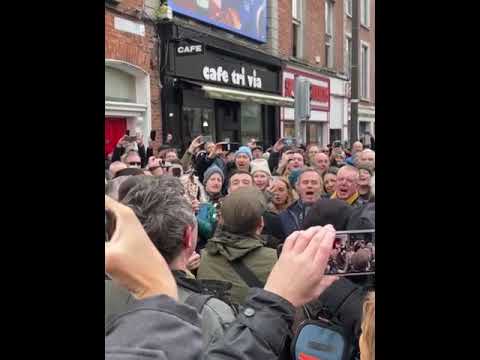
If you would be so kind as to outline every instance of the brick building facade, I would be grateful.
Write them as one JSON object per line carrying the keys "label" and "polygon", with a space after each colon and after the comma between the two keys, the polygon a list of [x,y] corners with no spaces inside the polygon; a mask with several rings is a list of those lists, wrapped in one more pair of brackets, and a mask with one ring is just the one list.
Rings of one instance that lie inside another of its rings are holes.
{"label": "brick building facade", "polygon": [[[281,135],[293,135],[293,108],[287,98],[293,97],[290,87],[295,76],[304,76],[311,79],[317,97],[312,103],[312,118],[302,126],[305,141],[324,144],[337,140],[348,140],[348,128],[350,113],[350,77],[351,31],[351,0],[266,0],[266,41],[256,41],[192,16],[174,12],[171,21],[159,22],[153,19],[155,10],[159,8],[160,0],[124,0],[117,4],[111,0],[105,2],[106,116],[115,118],[119,113],[109,97],[107,79],[113,77],[115,84],[122,83],[120,71],[136,78],[128,101],[137,105],[126,105],[132,116],[127,121],[128,127],[143,131],[146,142],[151,128],[174,133],[182,148],[194,134],[201,132],[219,141],[231,137],[241,140],[248,136],[256,136],[269,145],[273,139]],[[245,67],[251,70],[257,68],[272,78],[278,75],[278,87],[272,83],[262,89],[252,89],[247,86],[225,87],[215,94],[203,90],[210,80],[201,77],[201,73],[185,76],[186,69],[176,69],[177,63],[189,63],[185,57],[178,58],[173,54],[181,42],[204,45],[207,52],[201,57],[190,56],[193,67],[201,59],[207,58],[215,66]],[[359,108],[360,135],[366,131],[374,132],[375,102],[375,42],[375,0],[358,0],[362,8],[368,7],[367,23],[361,27],[360,36],[367,53],[363,55],[368,59],[368,86]],[[229,119],[223,117],[226,109],[219,111],[219,104],[235,110]],[[214,1],[191,2],[179,0],[169,3],[213,4],[222,2]],[[230,121],[232,130],[218,129],[219,124]],[[229,100],[223,97],[225,90],[238,93]],[[261,106],[248,106],[242,99],[248,98],[248,104],[257,103]],[[159,130],[156,135],[159,140],[166,135]],[[235,129],[232,124],[237,122],[246,124]],[[261,119],[257,125],[252,124],[254,116]],[[270,96],[268,105],[262,95]],[[243,113],[249,114],[250,119],[243,119]],[[226,59],[228,64],[222,64],[219,59]],[[201,128],[205,124],[210,124],[210,129]],[[127,93],[117,98],[128,98]],[[262,3],[248,0],[244,3]]]}
{"label": "brick building facade", "polygon": [[158,38],[154,21],[152,19],[153,9],[148,7],[148,1],[140,0],[125,0],[120,2],[112,1],[105,1],[105,88],[106,94],[105,117],[105,151],[109,154],[120,137],[129,129],[131,134],[135,132],[142,134],[145,143],[148,144],[151,129],[157,130],[157,138],[161,138],[161,113],[160,90],[158,59]]}

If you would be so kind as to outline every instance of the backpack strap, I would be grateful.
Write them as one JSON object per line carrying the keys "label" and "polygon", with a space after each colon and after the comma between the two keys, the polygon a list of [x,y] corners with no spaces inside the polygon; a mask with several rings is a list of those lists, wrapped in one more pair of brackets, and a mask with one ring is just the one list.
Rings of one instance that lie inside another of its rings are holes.
{"label": "backpack strap", "polygon": [[205,304],[212,298],[214,298],[214,296],[212,295],[208,295],[196,293],[192,293],[192,294],[188,296],[184,303],[193,307],[197,310],[198,313],[201,313]]}
{"label": "backpack strap", "polygon": [[249,287],[263,288],[264,285],[257,277],[243,262],[241,258],[240,258],[230,262],[230,263],[237,274],[246,282]]}

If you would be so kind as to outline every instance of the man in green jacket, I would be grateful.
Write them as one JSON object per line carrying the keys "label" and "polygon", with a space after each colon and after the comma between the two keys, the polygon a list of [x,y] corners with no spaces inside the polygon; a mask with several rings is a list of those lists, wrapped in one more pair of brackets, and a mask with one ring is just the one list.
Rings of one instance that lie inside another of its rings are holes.
{"label": "man in green jacket", "polygon": [[262,217],[267,208],[264,196],[257,188],[251,186],[238,189],[224,198],[221,209],[222,215],[222,222],[221,227],[202,252],[202,259],[197,275],[198,279],[221,280],[232,283],[231,295],[233,304],[242,304],[249,289],[248,281],[238,273],[238,263],[247,268],[258,281],[260,288],[264,284],[270,272],[277,260],[276,250],[264,246],[264,242],[260,236],[264,223]]}

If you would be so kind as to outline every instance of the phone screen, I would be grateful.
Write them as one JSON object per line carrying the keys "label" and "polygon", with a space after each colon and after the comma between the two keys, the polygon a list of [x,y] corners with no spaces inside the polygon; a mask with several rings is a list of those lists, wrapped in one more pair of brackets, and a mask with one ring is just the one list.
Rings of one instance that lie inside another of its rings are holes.
{"label": "phone screen", "polygon": [[329,275],[346,276],[362,275],[375,274],[375,230],[355,230],[353,231],[337,231],[333,249],[325,273]]}

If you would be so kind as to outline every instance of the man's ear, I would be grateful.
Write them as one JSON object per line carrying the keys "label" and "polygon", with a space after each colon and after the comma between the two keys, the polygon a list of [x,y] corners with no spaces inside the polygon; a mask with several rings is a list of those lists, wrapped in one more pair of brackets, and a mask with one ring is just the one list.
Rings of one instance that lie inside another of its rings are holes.
{"label": "man's ear", "polygon": [[193,250],[195,250],[193,242],[194,242],[193,236],[193,232],[194,230],[192,226],[188,225],[185,228],[184,234],[183,237],[183,245],[184,249],[189,250],[193,248]]}

